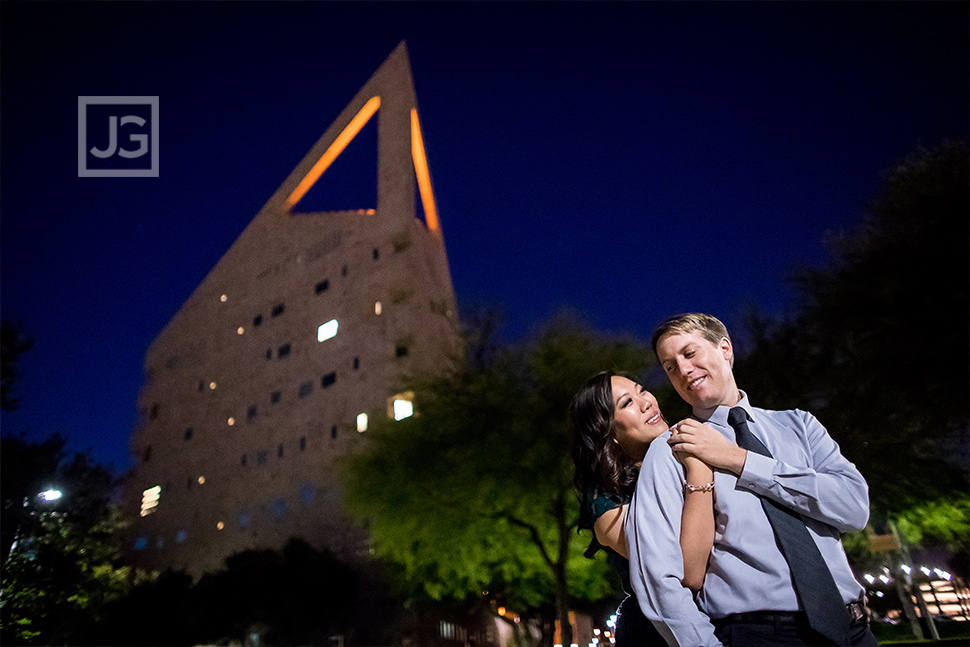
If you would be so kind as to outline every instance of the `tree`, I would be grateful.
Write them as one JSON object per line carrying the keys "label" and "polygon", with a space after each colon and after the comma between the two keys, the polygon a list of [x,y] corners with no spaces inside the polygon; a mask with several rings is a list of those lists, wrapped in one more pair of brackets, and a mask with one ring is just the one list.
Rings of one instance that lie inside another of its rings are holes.
{"label": "tree", "polygon": [[19,409],[19,399],[14,394],[14,388],[17,377],[17,363],[21,355],[31,349],[33,345],[33,341],[24,335],[19,325],[9,320],[4,320],[0,326],[0,409],[7,411]]}
{"label": "tree", "polygon": [[[738,359],[739,382],[764,406],[779,408],[800,407],[816,413],[868,481],[875,523],[888,518],[953,520],[953,530],[967,538],[965,514],[922,514],[929,502],[967,496],[966,447],[970,407],[970,337],[970,303],[967,280],[967,254],[970,178],[966,143],[948,143],[907,158],[886,175],[883,189],[858,228],[831,237],[831,260],[821,269],[799,269],[792,274],[798,301],[793,314],[778,321],[752,313],[749,320],[750,349]],[[937,528],[930,533],[952,540],[951,532]]]}
{"label": "tree", "polygon": [[[63,454],[64,440],[56,436],[40,443],[30,443],[19,438],[3,437],[0,455],[2,462],[4,521],[4,562],[0,587],[2,591],[0,630],[3,644],[65,644],[85,633],[99,618],[105,604],[126,594],[129,586],[130,569],[119,564],[121,555],[117,537],[122,525],[120,510],[110,502],[114,481],[111,472],[80,452],[67,460]],[[38,495],[42,490],[56,487],[62,498],[49,500]]]}
{"label": "tree", "polygon": [[414,377],[406,387],[413,389],[416,415],[403,420],[378,423],[369,431],[363,451],[349,460],[346,475],[349,508],[368,524],[378,556],[399,565],[405,579],[430,598],[464,598],[486,592],[509,607],[544,612],[554,609],[564,633],[563,641],[570,640],[567,613],[571,600],[599,600],[609,594],[605,563],[582,557],[588,538],[577,535],[578,499],[574,489],[567,414],[568,403],[581,385],[596,372],[610,368],[639,373],[650,363],[650,349],[636,340],[600,337],[570,316],[556,317],[527,344],[495,346],[488,335],[471,335],[479,342],[466,346],[466,354],[441,375]]}

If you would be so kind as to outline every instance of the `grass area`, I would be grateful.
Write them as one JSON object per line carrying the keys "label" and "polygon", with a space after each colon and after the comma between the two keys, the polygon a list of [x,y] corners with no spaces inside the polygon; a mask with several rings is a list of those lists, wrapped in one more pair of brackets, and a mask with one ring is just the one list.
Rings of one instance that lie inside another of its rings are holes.
{"label": "grass area", "polygon": [[893,645],[897,647],[906,647],[912,645],[965,645],[970,644],[970,622],[960,622],[949,620],[936,621],[937,631],[940,637],[940,641],[934,641],[930,639],[931,635],[927,627],[923,626],[924,640],[920,641],[914,636],[908,623],[892,624],[885,622],[872,622],[872,630],[880,645]]}

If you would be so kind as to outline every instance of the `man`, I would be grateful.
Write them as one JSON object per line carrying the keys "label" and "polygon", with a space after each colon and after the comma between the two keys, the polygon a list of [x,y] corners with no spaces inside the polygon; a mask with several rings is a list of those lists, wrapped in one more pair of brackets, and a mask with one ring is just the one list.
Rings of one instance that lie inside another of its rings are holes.
{"label": "man", "polygon": [[[630,555],[631,581],[641,607],[670,645],[693,647],[722,644],[735,647],[770,645],[875,645],[864,604],[863,587],[854,579],[841,545],[840,533],[864,529],[869,517],[868,487],[856,467],[842,456],[837,445],[813,415],[803,411],[769,411],[753,407],[733,376],[733,347],[725,325],[710,315],[691,313],[668,319],[656,329],[651,344],[673,387],[692,408],[694,417],[673,426],[666,442],[653,442],[645,457],[629,513],[627,542]],[[704,584],[695,601],[681,582],[683,576],[679,537],[684,497],[713,487],[715,494],[715,540]],[[686,483],[675,453],[692,453],[716,469],[713,484]],[[807,566],[797,560],[817,559]]]}

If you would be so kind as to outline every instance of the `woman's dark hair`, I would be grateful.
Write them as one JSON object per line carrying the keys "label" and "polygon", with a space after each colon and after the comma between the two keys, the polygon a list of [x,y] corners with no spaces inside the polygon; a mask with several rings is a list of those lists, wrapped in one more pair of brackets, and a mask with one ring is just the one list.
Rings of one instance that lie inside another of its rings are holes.
{"label": "woman's dark hair", "polygon": [[[570,404],[569,415],[573,436],[572,452],[575,470],[574,482],[581,499],[579,529],[592,528],[591,512],[585,498],[592,494],[625,498],[631,496],[635,487],[638,471],[634,460],[625,454],[618,443],[614,442],[614,415],[615,407],[612,390],[612,378],[616,376],[629,377],[621,373],[606,371],[593,376],[576,394]],[[593,543],[587,553],[595,552]]]}

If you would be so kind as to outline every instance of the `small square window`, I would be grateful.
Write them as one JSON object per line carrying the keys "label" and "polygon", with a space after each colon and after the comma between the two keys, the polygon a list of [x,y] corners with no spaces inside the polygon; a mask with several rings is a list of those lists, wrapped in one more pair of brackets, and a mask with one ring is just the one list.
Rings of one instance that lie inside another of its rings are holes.
{"label": "small square window", "polygon": [[194,428],[190,427],[185,430],[184,435],[184,440],[188,441],[192,438],[193,434],[193,429]]}
{"label": "small square window", "polygon": [[329,281],[330,280],[326,279],[316,284],[315,289],[315,294],[320,294],[326,291],[329,287]]}
{"label": "small square window", "polygon": [[185,529],[181,529],[177,531],[175,539],[176,543],[184,543],[187,538],[187,533]]}
{"label": "small square window", "polygon": [[318,342],[323,342],[336,336],[339,325],[337,319],[332,319],[321,325],[318,328],[317,334]]}
{"label": "small square window", "polygon": [[259,451],[257,454],[257,465],[263,465],[267,463],[268,457],[268,453],[265,451]]}
{"label": "small square window", "polygon": [[306,437],[302,436],[299,443],[300,451],[305,451],[306,447]]}
{"label": "small square window", "polygon": [[258,327],[262,322],[262,315],[260,314],[254,317],[253,321],[253,325],[254,327]]}
{"label": "small square window", "polygon": [[272,404],[275,404],[280,402],[281,398],[281,392],[279,391],[273,391],[270,399]]}
{"label": "small square window", "polygon": [[247,420],[251,422],[257,417],[257,405],[250,405],[247,410]]}
{"label": "small square window", "polygon": [[242,454],[241,459],[241,465],[245,466],[247,463],[247,458],[246,454]]}
{"label": "small square window", "polygon": [[360,365],[360,362],[359,357],[355,357],[353,361],[353,368],[354,370],[358,370]]}
{"label": "small square window", "polygon": [[312,381],[303,382],[299,387],[298,397],[303,398],[308,396],[312,393],[313,385]]}
{"label": "small square window", "polygon": [[336,372],[332,372],[322,376],[321,383],[322,388],[326,388],[334,384],[336,380]]}
{"label": "small square window", "polygon": [[158,415],[159,411],[159,403],[158,405],[157,403],[152,405],[150,412],[149,418],[152,419],[156,419]]}
{"label": "small square window", "polygon": [[271,348],[267,348],[266,353],[266,359],[268,360],[272,359],[272,350]]}
{"label": "small square window", "polygon": [[333,424],[331,428],[331,437],[332,439],[336,439],[337,435],[337,425]]}
{"label": "small square window", "polygon": [[278,458],[282,458],[284,453],[284,448],[282,443],[281,442],[278,446],[277,454]]}
{"label": "small square window", "polygon": [[341,272],[342,276],[346,277],[348,273],[348,266],[346,265],[344,265]]}
{"label": "small square window", "polygon": [[378,260],[379,258],[379,250],[378,248],[374,248],[373,251],[373,258],[374,260]]}
{"label": "small square window", "polygon": [[278,358],[282,358],[289,355],[292,346],[288,343],[279,347],[277,353]]}
{"label": "small square window", "polygon": [[397,358],[401,358],[407,356],[409,351],[407,346],[399,345],[396,348],[395,353]]}
{"label": "small square window", "polygon": [[151,445],[150,445],[145,448],[143,456],[143,462],[147,462],[151,459],[152,449]]}
{"label": "small square window", "polygon": [[271,316],[275,318],[283,314],[285,308],[284,304],[280,303],[273,307],[271,312]]}

